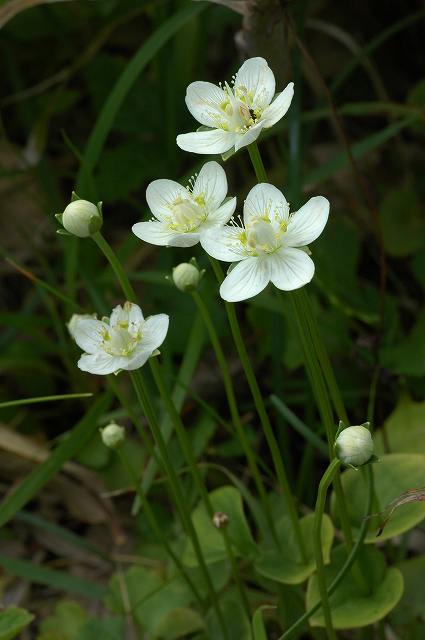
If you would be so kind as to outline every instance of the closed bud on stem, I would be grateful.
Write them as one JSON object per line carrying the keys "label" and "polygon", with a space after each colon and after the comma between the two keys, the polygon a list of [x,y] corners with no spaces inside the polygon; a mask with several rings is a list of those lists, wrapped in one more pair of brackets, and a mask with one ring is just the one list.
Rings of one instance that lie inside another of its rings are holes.
{"label": "closed bud on stem", "polygon": [[103,219],[101,211],[101,203],[96,205],[86,200],[80,199],[74,199],[65,209],[62,214],[58,214],[57,217],[67,232],[81,238],[89,237],[101,229],[103,223]]}
{"label": "closed bud on stem", "polygon": [[182,263],[173,269],[172,276],[172,280],[178,289],[184,292],[190,292],[196,290],[202,277],[204,272],[199,270],[197,266],[192,262],[188,263]]}
{"label": "closed bud on stem", "polygon": [[103,443],[106,447],[114,449],[121,445],[124,441],[125,437],[125,431],[124,427],[120,426],[116,423],[112,422],[102,429],[100,431]]}
{"label": "closed bud on stem", "polygon": [[370,432],[368,428],[368,422],[365,425],[353,426],[348,427],[342,430],[336,440],[335,445],[336,456],[345,464],[356,468],[368,463],[374,456],[374,443]]}

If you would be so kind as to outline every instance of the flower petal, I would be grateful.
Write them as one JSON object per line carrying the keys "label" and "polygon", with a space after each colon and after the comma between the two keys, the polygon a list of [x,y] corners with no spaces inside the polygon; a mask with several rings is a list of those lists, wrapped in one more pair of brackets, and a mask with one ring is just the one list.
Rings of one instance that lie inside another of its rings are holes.
{"label": "flower petal", "polygon": [[227,181],[226,174],[222,166],[215,161],[211,161],[203,165],[195,181],[192,194],[196,197],[203,197],[205,203],[209,211],[212,211],[220,206],[227,194]]}
{"label": "flower petal", "polygon": [[113,356],[105,352],[99,352],[97,353],[88,355],[84,354],[81,356],[77,364],[81,370],[90,373],[100,375],[106,375],[117,371],[124,368],[128,359],[122,356]]}
{"label": "flower petal", "polygon": [[209,255],[219,260],[227,262],[233,262],[241,260],[245,258],[239,236],[242,231],[240,228],[228,226],[220,226],[216,225],[201,235],[200,241],[203,248]]}
{"label": "flower petal", "polygon": [[187,88],[185,100],[188,109],[195,119],[203,125],[216,128],[218,124],[218,120],[223,120],[224,114],[219,105],[226,101],[226,94],[220,87],[209,82],[197,81],[190,84]]}
{"label": "flower petal", "polygon": [[142,344],[134,350],[130,358],[127,358],[125,364],[122,368],[129,371],[137,369],[142,367],[152,355],[150,348],[145,348]]}
{"label": "flower petal", "polygon": [[248,257],[237,264],[226,277],[220,287],[220,294],[223,299],[230,302],[236,302],[248,299],[258,294],[266,287],[270,280],[270,273],[269,262],[266,258],[252,257]]}
{"label": "flower petal", "polygon": [[252,100],[250,104],[264,108],[270,104],[275,92],[275,78],[265,59],[260,57],[255,57],[245,61],[237,73],[235,79],[234,87],[236,91],[242,87],[246,88],[248,92],[252,94]]}
{"label": "flower petal", "polygon": [[159,221],[165,221],[170,217],[171,213],[169,206],[172,203],[179,197],[188,198],[188,193],[185,187],[184,187],[175,181],[167,179],[158,179],[149,184],[146,191],[146,200],[151,211]]}
{"label": "flower petal", "polygon": [[[209,223],[225,225],[230,219],[235,211],[237,202],[237,198],[233,197],[224,202],[219,208],[209,214],[207,221]],[[201,226],[201,233],[203,229]]]}
{"label": "flower petal", "polygon": [[140,222],[133,225],[132,230],[135,235],[142,240],[151,244],[159,246],[167,246],[177,233],[169,229],[164,223],[152,221],[153,222]]}
{"label": "flower petal", "polygon": [[142,329],[142,337],[141,344],[145,349],[149,349],[152,354],[164,341],[168,331],[169,323],[169,316],[166,314],[156,314],[147,318],[144,323]]}
{"label": "flower petal", "polygon": [[246,133],[242,134],[235,134],[236,138],[235,145],[235,151],[237,151],[241,148],[250,144],[256,140],[259,136],[264,126],[264,122],[260,121],[248,129]]}
{"label": "flower petal", "polygon": [[311,198],[303,207],[289,217],[288,229],[285,235],[285,243],[292,247],[299,247],[307,245],[317,239],[322,232],[328,220],[330,204],[328,200],[321,196]]}
{"label": "flower petal", "polygon": [[269,258],[271,272],[270,281],[279,289],[289,291],[299,288],[310,282],[313,277],[315,269],[314,264],[310,257],[303,250],[289,247],[281,249]]}
{"label": "flower petal", "polygon": [[176,141],[178,146],[185,151],[201,154],[219,154],[224,153],[234,146],[236,134],[231,132],[220,129],[212,129],[208,131],[200,131],[178,135]]}
{"label": "flower petal", "polygon": [[273,101],[263,112],[261,116],[261,120],[264,124],[264,128],[269,128],[279,121],[286,113],[290,106],[294,92],[294,85],[291,81],[287,86]]}
{"label": "flower petal", "polygon": [[103,341],[105,333],[109,331],[109,326],[105,323],[96,319],[88,317],[84,315],[80,316],[76,314],[72,318],[68,326],[71,335],[79,347],[84,351],[90,354],[98,351]]}
{"label": "flower petal", "polygon": [[278,216],[279,220],[287,220],[289,216],[289,206],[283,193],[276,187],[268,183],[259,183],[250,190],[245,201],[243,210],[244,222],[247,225],[255,218],[267,216],[270,220],[274,220],[275,216]]}
{"label": "flower petal", "polygon": [[192,233],[188,232],[184,233],[175,234],[169,242],[167,246],[180,247],[184,248],[187,247],[191,247],[195,245],[199,242],[200,237],[200,233]]}

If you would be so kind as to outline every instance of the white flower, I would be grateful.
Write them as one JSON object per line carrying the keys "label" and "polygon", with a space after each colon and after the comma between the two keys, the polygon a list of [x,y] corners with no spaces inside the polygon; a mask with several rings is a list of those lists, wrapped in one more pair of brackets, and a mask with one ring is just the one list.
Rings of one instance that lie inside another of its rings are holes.
{"label": "white flower", "polygon": [[132,228],[134,234],[141,239],[154,245],[167,246],[190,247],[198,243],[202,235],[214,225],[222,225],[229,221],[234,212],[236,205],[236,197],[225,200],[227,193],[227,178],[224,170],[215,160],[204,164],[198,176],[187,188],[174,181],[166,179],[155,180],[149,184],[146,193],[147,203],[154,217],[151,221],[137,223]]}
{"label": "white flower", "polygon": [[151,316],[145,319],[139,306],[130,302],[126,302],[123,307],[118,306],[113,309],[110,318],[97,319],[87,315],[73,315],[68,325],[70,333],[80,348],[85,352],[78,361],[78,366],[81,370],[95,374],[104,375],[117,372],[121,370],[132,370],[140,368],[153,354],[163,342],[168,331],[169,319],[168,315],[162,314]]}
{"label": "white flower", "polygon": [[235,151],[256,141],[263,128],[269,128],[279,121],[286,113],[290,106],[294,91],[292,82],[272,101],[275,94],[275,78],[265,59],[257,57],[245,61],[234,78],[233,88],[227,84],[218,86],[208,82],[198,81],[188,85],[185,101],[189,110],[196,120],[209,129],[177,136],[177,145],[184,150],[201,154],[222,154],[234,147]]}
{"label": "white flower", "polygon": [[270,184],[265,183],[254,186],[246,198],[241,225],[224,226],[210,231],[201,240],[202,247],[213,257],[219,260],[238,263],[230,269],[220,288],[220,296],[227,301],[234,302],[247,299],[260,293],[270,281],[280,290],[294,290],[308,283],[314,275],[314,264],[306,250],[306,246],[319,236],[327,222],[329,211],[329,201],[321,196],[311,198],[300,210],[290,215],[288,203],[280,190]]}

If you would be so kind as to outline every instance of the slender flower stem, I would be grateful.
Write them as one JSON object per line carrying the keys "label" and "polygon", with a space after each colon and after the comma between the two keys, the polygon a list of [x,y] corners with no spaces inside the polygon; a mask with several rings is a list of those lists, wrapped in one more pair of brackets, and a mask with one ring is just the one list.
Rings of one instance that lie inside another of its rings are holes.
{"label": "slender flower stem", "polygon": [[268,497],[256,461],[255,456],[245,432],[238,410],[236,398],[229,367],[207,306],[198,291],[193,291],[192,296],[203,319],[209,335],[221,373],[232,421],[238,437],[240,441],[248,462],[270,529],[277,545],[280,547],[270,507]]}
{"label": "slender flower stem", "polygon": [[247,147],[250,157],[253,166],[256,174],[257,179],[259,183],[264,183],[268,182],[267,172],[266,172],[259,150],[257,143],[253,142]]}
{"label": "slender flower stem", "polygon": [[[279,484],[282,490],[299,549],[302,561],[306,563],[306,557],[305,543],[303,539],[295,501],[290,487],[287,475],[279,449],[264,403],[241,333],[240,328],[235,309],[233,304],[226,302],[225,306],[234,342],[240,358],[263,429],[271,453]],[[219,283],[223,281],[223,273],[220,265],[215,259],[209,258]]]}
{"label": "slender flower stem", "polygon": [[123,268],[115,253],[107,241],[101,233],[102,232],[97,232],[91,236],[94,241],[108,260],[122,289],[127,300],[135,303],[136,299],[135,293]]}
{"label": "slender flower stem", "polygon": [[333,628],[331,611],[327,593],[325,570],[322,551],[322,544],[321,533],[323,516],[327,495],[327,491],[333,479],[334,475],[340,466],[340,459],[334,458],[329,465],[322,478],[319,485],[314,517],[313,538],[313,542],[316,565],[317,578],[328,640],[336,640],[335,632]]}
{"label": "slender flower stem", "polygon": [[172,549],[168,541],[156,519],[154,512],[149,502],[140,485],[140,481],[135,470],[124,451],[121,447],[117,447],[116,452],[124,469],[125,469],[138,495],[149,523],[156,536],[163,546],[174,563],[177,569],[188,585],[193,594],[203,610],[206,605],[198,590],[179,559]]}
{"label": "slender flower stem", "polygon": [[[298,325],[304,352],[306,366],[309,377],[327,434],[330,457],[333,458],[334,430],[335,430],[332,410],[328,397],[328,389],[332,389],[332,394],[341,415],[346,416],[346,414],[326,350],[320,338],[316,323],[311,307],[306,301],[307,293],[302,290],[290,293],[294,304],[295,317]],[[339,475],[336,475],[334,485],[342,527],[349,552],[353,545],[351,529],[344,495]],[[250,156],[258,181],[267,181],[267,174],[256,143],[252,143],[248,148]],[[322,375],[326,375],[328,387],[324,384]]]}
{"label": "slender flower stem", "polygon": [[[176,409],[170,394],[164,381],[161,369],[155,358],[150,359],[151,370],[157,387],[159,391],[165,406],[174,424],[175,431],[184,455],[188,464],[199,494],[213,526],[213,522],[214,510],[208,493],[197,463],[188,434]],[[250,617],[250,607],[242,580],[240,578],[238,567],[226,526],[220,529],[231,565],[233,577],[238,589],[242,604]]]}
{"label": "slender flower stem", "polygon": [[161,432],[154,408],[144,387],[144,383],[139,370],[130,371],[130,376],[137,395],[147,419],[161,456],[181,519],[187,533],[191,540],[196,557],[210,594],[212,605],[215,611],[223,634],[226,640],[230,640],[225,621],[220,606],[219,601],[206,564],[198,537],[191,518],[186,508],[186,501],[180,480],[174,468],[168,452],[166,443]]}

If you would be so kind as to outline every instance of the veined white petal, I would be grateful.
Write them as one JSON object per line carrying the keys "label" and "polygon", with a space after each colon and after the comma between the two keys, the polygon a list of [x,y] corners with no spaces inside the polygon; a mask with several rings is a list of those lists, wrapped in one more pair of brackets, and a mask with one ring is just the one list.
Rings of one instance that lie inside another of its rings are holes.
{"label": "veined white petal", "polygon": [[265,128],[268,128],[272,126],[276,123],[285,115],[289,108],[294,94],[294,83],[290,82],[287,86],[273,101],[263,112],[261,116],[261,120],[264,124]]}
{"label": "veined white petal", "polygon": [[235,90],[245,87],[248,93],[252,95],[252,100],[247,103],[264,108],[270,104],[275,92],[275,78],[265,59],[260,57],[255,57],[245,61],[237,73],[235,79]]}
{"label": "veined white petal", "polygon": [[248,299],[258,294],[266,287],[270,280],[270,274],[269,261],[261,257],[248,257],[237,264],[226,277],[220,287],[220,294],[223,299],[230,302],[236,302]]}
{"label": "veined white petal", "polygon": [[244,204],[243,215],[245,224],[248,224],[255,218],[267,216],[272,221],[276,215],[281,221],[287,221],[289,214],[289,207],[286,199],[282,192],[273,185],[266,183],[259,183],[252,188],[248,194]]}
{"label": "veined white petal", "polygon": [[166,314],[157,314],[146,318],[142,328],[142,337],[141,344],[144,349],[150,350],[151,355],[163,342],[167,334],[169,325],[169,316]]}
{"label": "veined white petal", "polygon": [[[169,241],[167,246],[180,247],[184,248],[187,247],[191,247],[195,245],[199,242],[200,236],[200,232],[193,233],[189,232],[184,233],[176,233]],[[199,227],[200,231],[202,227]]]}
{"label": "veined white petal", "polygon": [[132,302],[126,301],[123,307],[120,305],[114,308],[111,314],[109,323],[111,328],[117,327],[128,329],[131,335],[137,334],[144,320],[142,312],[139,306]]}
{"label": "veined white petal", "polygon": [[[235,211],[238,198],[234,197],[230,198],[225,202],[220,207],[209,213],[207,221],[209,223],[225,225],[230,219]],[[200,228],[201,234],[203,231],[203,227]]]}
{"label": "veined white petal", "polygon": [[123,369],[128,359],[122,356],[113,356],[105,352],[99,352],[97,353],[88,355],[84,354],[81,356],[77,364],[80,369],[86,372],[99,375],[106,375],[117,371]]}
{"label": "veined white petal", "polygon": [[176,141],[178,146],[185,151],[201,154],[220,154],[225,152],[234,146],[236,134],[232,132],[221,129],[212,129],[208,131],[201,131],[178,135]]}
{"label": "veined white petal", "polygon": [[227,194],[227,180],[225,172],[222,166],[215,161],[211,161],[204,164],[197,177],[193,189],[193,195],[196,197],[202,197],[209,211],[212,211],[220,206]]}
{"label": "veined white petal", "polygon": [[209,255],[219,260],[227,262],[233,262],[245,259],[242,246],[239,239],[242,229],[229,226],[215,226],[201,235],[200,241],[203,248]]}
{"label": "veined white petal", "polygon": [[159,246],[167,246],[174,236],[176,235],[176,231],[171,230],[162,222],[151,221],[149,222],[140,222],[133,225],[132,230],[135,235],[142,240],[151,244]]}
{"label": "veined white petal", "polygon": [[259,136],[264,126],[262,119],[256,124],[252,126],[243,134],[235,134],[236,138],[235,145],[235,151],[237,151],[241,148],[250,144],[256,140]]}
{"label": "veined white petal", "polygon": [[143,366],[151,356],[153,352],[142,344],[140,344],[134,351],[130,357],[126,359],[126,364],[121,368],[129,371],[137,369]]}
{"label": "veined white petal", "polygon": [[179,197],[188,198],[188,192],[184,187],[175,181],[167,179],[158,179],[149,184],[146,191],[146,200],[151,211],[158,220],[163,221],[167,220],[170,217],[171,213],[169,206],[172,203]]}
{"label": "veined white petal", "polygon": [[328,200],[320,195],[312,198],[296,212],[290,216],[287,231],[285,235],[285,244],[294,247],[299,247],[307,245],[316,240],[323,230],[328,220],[330,204]]}
{"label": "veined white petal", "polygon": [[103,341],[105,333],[108,332],[109,326],[105,323],[96,319],[85,316],[78,317],[76,314],[68,325],[69,331],[77,344],[82,350],[90,354],[98,351]]}
{"label": "veined white petal", "polygon": [[301,287],[310,282],[313,277],[315,269],[314,264],[310,257],[303,250],[289,247],[286,247],[271,255],[269,259],[271,274],[270,278],[272,283],[279,289],[287,291],[293,290]]}
{"label": "veined white petal", "polygon": [[190,84],[187,88],[185,100],[188,109],[195,119],[202,124],[214,128],[218,126],[217,118],[222,120],[225,114],[220,108],[220,104],[226,101],[226,94],[220,87],[209,82],[197,81]]}

